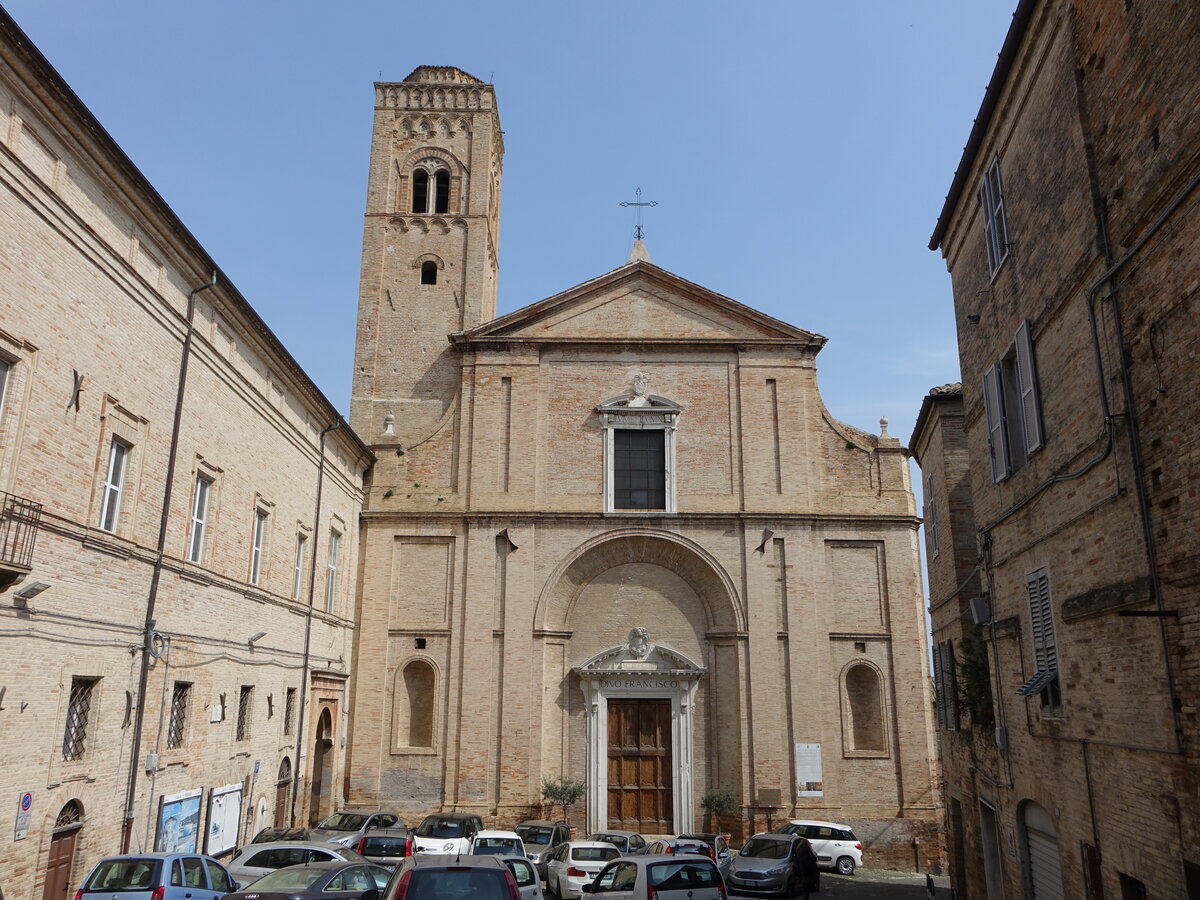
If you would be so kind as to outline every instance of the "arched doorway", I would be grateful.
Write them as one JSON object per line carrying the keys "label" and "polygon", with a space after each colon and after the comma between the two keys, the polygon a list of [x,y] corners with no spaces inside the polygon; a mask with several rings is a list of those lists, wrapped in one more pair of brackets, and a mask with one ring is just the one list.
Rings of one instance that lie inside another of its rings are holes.
{"label": "arched doorway", "polygon": [[1025,869],[1026,882],[1030,897],[1034,900],[1063,900],[1064,896],[1059,848],[1053,819],[1045,809],[1033,801],[1025,801],[1021,807],[1020,819],[1022,839],[1022,859]]}
{"label": "arched doorway", "polygon": [[743,729],[739,683],[745,628],[744,615],[731,579],[710,553],[687,537],[660,529],[633,527],[611,531],[588,540],[559,566],[539,599],[534,628],[545,635],[545,670],[563,672],[559,691],[549,691],[541,716],[554,727],[561,721],[563,772],[587,783],[587,829],[623,828],[652,833],[677,833],[692,829],[696,796],[710,786],[742,783]]}
{"label": "arched doorway", "polygon": [[78,800],[72,800],[63,806],[57,817],[51,839],[42,900],[65,900],[73,886],[72,873],[77,840],[83,824],[83,809]]}
{"label": "arched doorway", "polygon": [[288,826],[288,805],[292,776],[292,766],[288,757],[284,757],[280,764],[277,777],[275,796],[274,827],[281,828]]}
{"label": "arched doorway", "polygon": [[330,810],[328,809],[332,778],[332,764],[333,730],[332,715],[327,705],[322,711],[318,720],[312,760],[312,773],[309,812],[309,826],[316,826]]}

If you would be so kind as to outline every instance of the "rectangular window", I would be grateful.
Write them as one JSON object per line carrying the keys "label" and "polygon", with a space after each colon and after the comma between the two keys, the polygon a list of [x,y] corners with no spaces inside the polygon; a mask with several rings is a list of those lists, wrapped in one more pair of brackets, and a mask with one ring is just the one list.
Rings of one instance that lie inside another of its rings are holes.
{"label": "rectangular window", "polygon": [[208,514],[209,496],[212,482],[199,474],[196,479],[189,545],[187,559],[192,562],[201,562]]}
{"label": "rectangular window", "polygon": [[1058,714],[1061,710],[1061,691],[1051,598],[1047,571],[1044,567],[1028,576],[1026,584],[1030,610],[1032,638],[1036,671],[1015,693],[1027,697],[1039,695],[1042,708],[1050,714]]}
{"label": "rectangular window", "polygon": [[305,561],[307,538],[305,535],[301,534],[297,536],[295,553],[293,587],[292,593],[293,599],[300,600],[303,587],[303,576]]}
{"label": "rectangular window", "polygon": [[984,176],[980,191],[980,203],[983,216],[990,274],[994,275],[1008,254],[1009,246],[1000,169],[1000,159],[996,157]]}
{"label": "rectangular window", "polygon": [[1002,360],[985,370],[983,380],[983,398],[993,482],[1000,482],[1026,463],[1031,455],[1045,445],[1034,349],[1029,320],[1023,320]]}
{"label": "rectangular window", "polygon": [[6,360],[0,358],[0,411],[3,410],[10,365]]}
{"label": "rectangular window", "polygon": [[286,736],[292,734],[295,711],[296,693],[296,688],[287,688],[286,692],[284,718],[283,723],[283,732]]}
{"label": "rectangular window", "polygon": [[621,509],[665,510],[666,501],[665,431],[657,429],[615,429],[613,436],[614,458],[613,462],[614,508]]}
{"label": "rectangular window", "polygon": [[330,535],[326,591],[326,612],[333,612],[336,598],[338,561],[341,535],[336,530],[331,530]]}
{"label": "rectangular window", "polygon": [[111,443],[106,475],[103,487],[99,526],[103,531],[116,532],[122,487],[125,475],[127,457],[129,448],[115,437]]}
{"label": "rectangular window", "polygon": [[253,532],[250,574],[250,584],[257,585],[261,582],[263,553],[268,514],[261,510],[256,510]]}
{"label": "rectangular window", "polygon": [[933,475],[927,477],[926,488],[926,504],[927,514],[925,523],[928,536],[931,556],[936,556],[940,553],[937,514],[937,508],[935,500]]}
{"label": "rectangular window", "polygon": [[952,640],[936,643],[933,649],[933,658],[937,720],[938,728],[948,730],[957,730],[960,724],[958,700],[956,664]]}
{"label": "rectangular window", "polygon": [[192,687],[191,683],[176,681],[173,688],[167,736],[167,749],[177,749],[184,746],[186,727]]}
{"label": "rectangular window", "polygon": [[243,685],[240,690],[235,740],[244,741],[249,739],[250,734],[253,686]]}
{"label": "rectangular window", "polygon": [[85,752],[90,713],[95,687],[100,679],[87,677],[73,677],[68,705],[62,752],[64,761],[72,761],[81,759]]}

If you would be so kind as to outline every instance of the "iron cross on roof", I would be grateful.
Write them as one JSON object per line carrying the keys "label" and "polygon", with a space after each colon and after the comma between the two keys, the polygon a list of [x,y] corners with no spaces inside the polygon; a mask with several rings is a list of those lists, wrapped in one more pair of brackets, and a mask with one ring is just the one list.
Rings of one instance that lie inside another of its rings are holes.
{"label": "iron cross on roof", "polygon": [[618,204],[624,207],[636,207],[635,240],[643,240],[642,211],[642,207],[651,207],[659,205],[657,201],[652,201],[644,202],[641,200],[642,194],[640,187],[635,190],[636,201],[623,201]]}

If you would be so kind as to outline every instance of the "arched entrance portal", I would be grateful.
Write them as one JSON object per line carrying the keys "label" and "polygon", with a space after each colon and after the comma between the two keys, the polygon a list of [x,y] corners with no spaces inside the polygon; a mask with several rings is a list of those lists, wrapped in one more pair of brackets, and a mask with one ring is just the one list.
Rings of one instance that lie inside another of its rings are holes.
{"label": "arched entrance portal", "polygon": [[83,808],[77,800],[72,800],[63,806],[57,817],[51,839],[42,900],[64,900],[73,886],[72,873],[77,840],[83,824]]}
{"label": "arched entrance portal", "polygon": [[288,805],[292,776],[292,768],[289,758],[284,757],[280,764],[277,777],[275,797],[274,827],[280,828],[288,826]]}
{"label": "arched entrance portal", "polygon": [[328,797],[331,792],[333,732],[332,717],[329,707],[324,707],[318,720],[312,762],[312,774],[309,813],[310,826],[316,826],[328,812]]}
{"label": "arched entrance portal", "polygon": [[587,827],[594,832],[615,826],[647,833],[679,833],[693,828],[695,798],[708,787],[742,783],[742,736],[739,662],[745,635],[743,611],[730,578],[709,552],[684,536],[663,530],[638,527],[615,530],[588,540],[559,565],[539,599],[535,625],[545,636],[546,673],[561,672],[560,690],[548,692],[543,721],[563,721],[561,750],[548,743],[548,760],[563,759],[563,771],[586,782]]}

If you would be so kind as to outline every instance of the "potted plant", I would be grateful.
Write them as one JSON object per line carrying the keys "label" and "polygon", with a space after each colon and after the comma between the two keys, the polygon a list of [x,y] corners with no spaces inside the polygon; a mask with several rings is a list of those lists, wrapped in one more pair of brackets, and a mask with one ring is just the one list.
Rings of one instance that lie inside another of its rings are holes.
{"label": "potted plant", "polygon": [[565,775],[544,777],[542,785],[542,797],[555,806],[560,806],[563,811],[563,820],[568,822],[568,809],[583,796],[585,789],[585,782]]}
{"label": "potted plant", "polygon": [[720,829],[720,817],[734,812],[737,808],[737,800],[734,791],[729,788],[713,788],[706,791],[700,799],[700,806],[705,810],[709,831]]}

